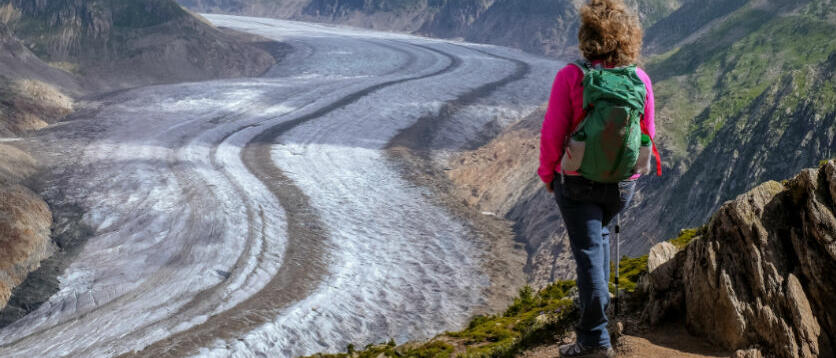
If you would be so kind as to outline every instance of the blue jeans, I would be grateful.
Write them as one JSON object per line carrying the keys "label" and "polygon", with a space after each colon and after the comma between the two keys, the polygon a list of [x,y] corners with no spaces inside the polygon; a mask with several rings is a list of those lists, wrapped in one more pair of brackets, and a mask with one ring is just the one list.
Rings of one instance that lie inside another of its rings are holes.
{"label": "blue jeans", "polygon": [[609,303],[610,249],[609,231],[607,227],[612,219],[629,204],[635,191],[636,181],[624,181],[617,183],[600,183],[591,181],[582,177],[570,176],[562,177],[558,175],[553,184],[555,197],[566,226],[572,251],[577,264],[577,281],[580,305],[580,319],[575,328],[578,341],[583,347],[607,347],[611,346],[607,325],[606,309]]}

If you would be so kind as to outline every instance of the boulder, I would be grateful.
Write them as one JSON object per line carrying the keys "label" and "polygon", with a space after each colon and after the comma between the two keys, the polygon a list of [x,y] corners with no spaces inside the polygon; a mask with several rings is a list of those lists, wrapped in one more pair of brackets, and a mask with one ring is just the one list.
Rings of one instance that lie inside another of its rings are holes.
{"label": "boulder", "polygon": [[648,274],[640,279],[639,286],[650,298],[642,314],[643,318],[654,326],[672,316],[680,316],[679,308],[682,304],[681,273],[679,269],[684,261],[684,254],[669,242],[665,241],[652,247],[648,256]]}
{"label": "boulder", "polygon": [[655,287],[666,287],[670,286],[670,282],[674,279],[675,272],[674,265],[671,261],[675,258],[678,250],[674,245],[666,241],[655,245],[651,250],[648,257],[648,266],[649,278]]}
{"label": "boulder", "polygon": [[651,249],[649,253],[648,260],[648,272],[652,272],[674,257],[678,251],[676,247],[669,242],[665,241],[655,245]]}

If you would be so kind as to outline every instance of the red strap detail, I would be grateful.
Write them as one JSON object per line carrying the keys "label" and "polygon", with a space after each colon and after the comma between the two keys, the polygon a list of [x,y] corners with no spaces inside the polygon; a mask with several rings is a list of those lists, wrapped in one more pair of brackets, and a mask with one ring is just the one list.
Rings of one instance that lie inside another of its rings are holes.
{"label": "red strap detail", "polygon": [[662,164],[658,150],[652,137],[651,138],[652,148],[656,163],[657,175],[661,177],[662,175]]}
{"label": "red strap detail", "polygon": [[640,121],[641,132],[647,135],[650,139],[652,144],[652,148],[656,163],[656,168],[657,176],[662,176],[662,164],[660,155],[654,140],[652,136],[651,137],[644,122]]}

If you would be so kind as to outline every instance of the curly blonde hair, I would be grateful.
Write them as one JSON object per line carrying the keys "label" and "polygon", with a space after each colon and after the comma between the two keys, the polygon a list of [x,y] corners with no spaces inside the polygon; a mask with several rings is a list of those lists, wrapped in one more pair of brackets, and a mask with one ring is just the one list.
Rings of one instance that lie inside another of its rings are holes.
{"label": "curly blonde hair", "polygon": [[643,31],[637,16],[620,0],[592,0],[580,8],[581,24],[578,36],[579,42],[579,48],[584,57],[589,61],[601,60],[614,66],[624,66],[636,63],[639,58],[642,45]]}

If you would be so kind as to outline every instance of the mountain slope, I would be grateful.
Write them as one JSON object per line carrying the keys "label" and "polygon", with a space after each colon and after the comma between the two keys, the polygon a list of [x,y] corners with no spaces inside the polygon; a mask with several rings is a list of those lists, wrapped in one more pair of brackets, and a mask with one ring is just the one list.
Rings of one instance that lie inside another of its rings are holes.
{"label": "mountain slope", "polygon": [[672,235],[679,227],[698,225],[723,202],[753,187],[754,183],[786,177],[836,153],[836,97],[833,73],[836,68],[836,41],[831,35],[836,29],[832,13],[820,13],[815,9],[832,9],[832,2],[824,0],[801,3],[786,1],[752,2],[741,8],[697,40],[651,60],[647,68],[655,76],[659,110],[659,126],[666,159],[672,169],[668,180],[655,180],[642,187],[647,197],[638,210],[651,212],[654,219],[641,223],[643,227],[661,226],[654,239]]}
{"label": "mountain slope", "polygon": [[20,15],[8,22],[8,26],[25,45],[46,62],[58,64],[76,74],[85,87],[96,90],[115,89],[155,83],[164,83],[201,80],[222,77],[253,76],[266,71],[275,61],[267,52],[245,45],[192,15],[170,0],[131,0],[114,2],[102,0],[85,1],[65,0],[50,2],[35,2],[23,0],[3,0],[0,5],[14,8]]}
{"label": "mountain slope", "polygon": [[80,89],[71,74],[50,66],[42,61],[20,42],[4,25],[0,23],[0,94],[0,135],[5,137],[19,135],[28,130],[37,129],[64,116],[72,110],[72,100],[62,92],[79,93]]}
{"label": "mountain slope", "polygon": [[710,0],[704,1],[686,0],[673,12],[661,18],[646,30],[645,41],[646,50],[652,53],[661,51],[693,38],[706,28],[735,11],[747,3],[747,0]]}
{"label": "mountain slope", "polygon": [[[20,41],[9,29],[4,23],[0,23],[0,66],[0,75],[12,79],[24,79],[37,80],[53,84],[60,87],[65,88],[72,92],[78,92],[79,90],[73,79],[71,74],[58,68],[50,66],[39,58],[26,47]],[[15,12],[9,3],[4,7],[0,7],[0,19],[4,11]]]}
{"label": "mountain slope", "polygon": [[[577,10],[583,1],[577,0],[421,0],[414,1],[392,0],[359,1],[343,0],[178,0],[182,5],[199,12],[214,12],[335,23],[385,30],[408,32],[439,38],[459,38],[472,42],[488,43],[519,48],[534,53],[571,58],[578,57],[576,33],[578,25]],[[644,24],[648,26],[679,8],[681,0],[627,0],[629,4],[638,10]]]}

